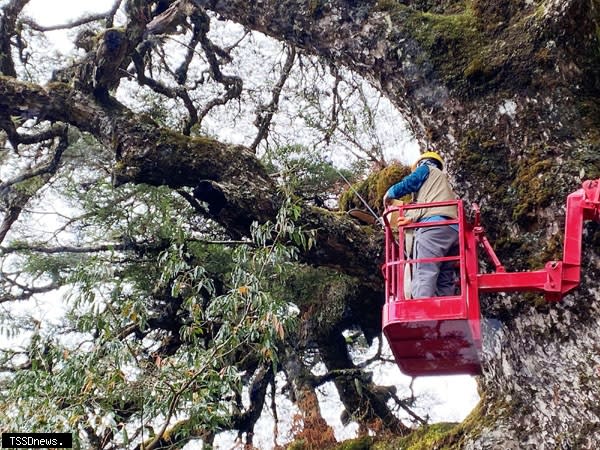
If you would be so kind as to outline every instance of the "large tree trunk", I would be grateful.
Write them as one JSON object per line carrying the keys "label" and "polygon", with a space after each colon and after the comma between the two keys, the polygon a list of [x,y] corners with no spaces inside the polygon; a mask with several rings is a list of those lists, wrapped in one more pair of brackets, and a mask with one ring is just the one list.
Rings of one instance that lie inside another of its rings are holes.
{"label": "large tree trunk", "polygon": [[[555,257],[564,223],[562,210],[567,193],[578,188],[581,178],[600,177],[600,41],[600,2],[595,0],[539,1],[453,1],[355,2],[349,1],[311,2],[312,8],[303,7],[305,2],[262,2],[199,0],[201,4],[228,18],[343,64],[363,74],[405,113],[418,139],[446,155],[457,188],[464,198],[478,202],[484,208],[484,222],[501,258],[511,270],[530,270]],[[522,295],[482,297],[483,314],[488,320],[484,373],[480,380],[483,403],[479,419],[469,421],[466,448],[594,448],[600,443],[599,374],[600,303],[599,292],[598,226],[589,224],[584,241],[583,286],[559,304],[546,305],[538,298]]]}

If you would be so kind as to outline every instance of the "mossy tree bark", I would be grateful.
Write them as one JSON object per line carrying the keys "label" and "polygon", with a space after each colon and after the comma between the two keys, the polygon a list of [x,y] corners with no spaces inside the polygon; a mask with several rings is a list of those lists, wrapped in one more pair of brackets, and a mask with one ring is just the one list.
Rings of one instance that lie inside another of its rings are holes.
{"label": "mossy tree bark", "polygon": [[[562,225],[562,209],[566,194],[578,187],[582,178],[600,178],[600,4],[599,0],[447,1],[301,1],[193,0],[195,5],[353,69],[367,78],[404,113],[419,141],[445,155],[455,186],[464,198],[478,202],[485,211],[484,222],[502,260],[513,270],[531,269],[554,257]],[[483,314],[489,321],[485,370],[480,380],[483,402],[476,416],[452,444],[473,448],[590,448],[600,442],[599,376],[600,300],[598,293],[600,274],[598,226],[588,225],[585,235],[584,281],[581,288],[561,303],[549,305],[521,295],[483,297]],[[53,83],[43,87],[17,81],[10,70],[2,69],[6,76],[0,78],[0,109],[2,113],[68,123],[89,132],[115,152],[115,181],[194,188],[194,196],[208,204],[208,213],[236,238],[247,233],[250,222],[273,218],[282,201],[275,185],[250,150],[209,139],[188,137],[165,130],[149,118],[138,117],[96,89]],[[335,268],[363,280],[360,292],[363,303],[351,300],[341,322],[377,330],[379,317],[372,314],[373,304],[382,301],[379,273],[381,239],[344,218],[307,206],[302,217],[303,225],[318,230],[316,247],[304,256],[305,262]],[[143,35],[137,30],[126,36],[130,50],[140,42]],[[348,365],[329,357],[332,370]],[[124,53],[117,63],[128,61]]]}

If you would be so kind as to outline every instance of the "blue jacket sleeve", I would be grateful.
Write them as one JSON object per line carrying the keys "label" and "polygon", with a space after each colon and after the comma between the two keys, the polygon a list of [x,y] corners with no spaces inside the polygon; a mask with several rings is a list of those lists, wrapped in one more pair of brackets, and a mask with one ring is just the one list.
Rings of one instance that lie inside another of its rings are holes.
{"label": "blue jacket sleeve", "polygon": [[392,199],[398,199],[408,194],[418,191],[429,176],[429,168],[427,164],[423,164],[410,174],[397,183],[391,186],[386,193],[386,197]]}

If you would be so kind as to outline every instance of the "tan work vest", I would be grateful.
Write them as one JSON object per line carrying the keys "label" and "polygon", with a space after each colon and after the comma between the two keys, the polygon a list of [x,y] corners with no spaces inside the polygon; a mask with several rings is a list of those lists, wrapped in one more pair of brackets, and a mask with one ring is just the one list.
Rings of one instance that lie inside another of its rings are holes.
{"label": "tan work vest", "polygon": [[[429,174],[426,180],[419,190],[413,196],[414,203],[427,203],[456,200],[457,197],[450,185],[446,175],[439,169],[429,166]],[[457,218],[457,210],[456,206],[441,206],[437,207],[414,209],[408,210],[406,215],[417,222],[425,218],[437,215],[448,217],[453,219]]]}

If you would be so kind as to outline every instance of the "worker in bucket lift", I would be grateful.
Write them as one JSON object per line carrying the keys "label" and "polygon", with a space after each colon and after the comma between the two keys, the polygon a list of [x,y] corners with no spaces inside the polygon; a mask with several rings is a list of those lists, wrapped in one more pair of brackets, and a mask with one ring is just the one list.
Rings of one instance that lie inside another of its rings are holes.
{"label": "worker in bucket lift", "polygon": [[[442,172],[444,163],[440,155],[432,151],[427,151],[421,155],[413,165],[411,174],[389,188],[383,197],[384,205],[388,207],[394,199],[399,199],[408,194],[412,194],[414,203],[428,203],[455,200],[457,196],[452,189],[446,175]],[[450,261],[436,262],[416,263],[413,271],[412,288],[412,298],[418,298],[454,295],[456,287],[455,282],[454,261]],[[414,240],[415,259],[454,256],[458,255],[458,226],[453,224],[433,227],[421,227],[416,229]],[[398,226],[404,226],[414,222],[440,221],[457,218],[457,208],[453,205],[407,210],[406,215],[398,218]]]}

